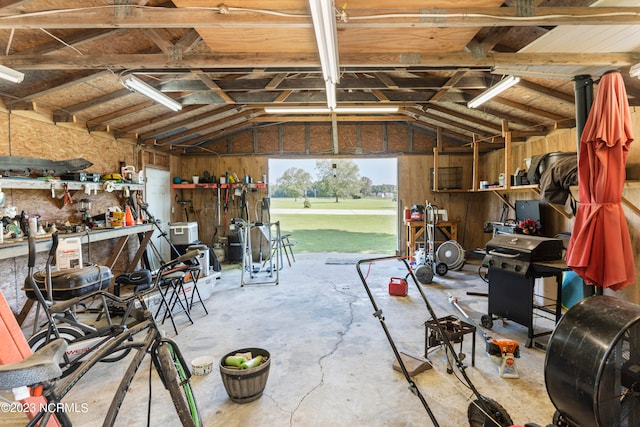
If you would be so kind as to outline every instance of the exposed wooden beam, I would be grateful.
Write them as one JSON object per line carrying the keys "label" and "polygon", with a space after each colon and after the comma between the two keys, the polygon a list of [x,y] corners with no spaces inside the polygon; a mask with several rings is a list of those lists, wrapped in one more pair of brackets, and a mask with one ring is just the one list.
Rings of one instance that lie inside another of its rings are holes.
{"label": "exposed wooden beam", "polygon": [[563,121],[569,118],[551,112],[536,108],[511,100],[501,96],[496,96],[489,101],[497,102],[510,107],[516,109],[541,116],[556,121]]}
{"label": "exposed wooden beam", "polygon": [[[138,69],[153,69],[157,70],[183,68],[211,69],[255,67],[257,63],[267,68],[280,67],[320,67],[316,53],[303,54],[286,52],[270,53],[261,52],[248,55],[239,53],[193,54],[184,55],[180,61],[168,61],[167,55],[161,54],[61,55],[50,56],[14,54],[3,57],[3,65],[22,70],[45,70],[50,69],[63,70],[93,68]],[[493,52],[483,59],[476,59],[469,53],[421,53],[410,52],[397,54],[388,52],[372,53],[340,53],[341,67],[395,67],[399,66],[460,67],[482,67],[524,65],[581,65],[618,67],[634,65],[640,61],[640,52],[600,53],[507,53]]]}
{"label": "exposed wooden beam", "polygon": [[[107,8],[86,9],[82,8],[62,10],[54,14],[29,14],[18,8],[6,7],[0,10],[0,29],[31,29],[35,28],[56,29],[83,28],[237,28],[267,29],[276,26],[280,28],[312,28],[307,10],[287,10],[288,16],[284,18],[273,14],[243,12],[221,15],[219,7],[200,8],[196,11],[185,8],[153,7],[139,7],[135,5],[114,5]],[[519,20],[517,8],[512,7],[480,8],[442,8],[432,12],[416,10],[404,10],[402,15],[393,16],[381,14],[378,9],[349,9],[349,20],[337,23],[338,29],[347,28],[402,28],[410,26],[414,28],[431,28],[435,25],[448,28],[469,27],[584,25],[627,25],[640,23],[640,7],[548,7],[536,8],[535,16]],[[361,16],[381,16],[376,19],[357,19]]]}
{"label": "exposed wooden beam", "polygon": [[169,120],[175,120],[177,115],[186,115],[196,110],[205,108],[207,109],[212,107],[208,105],[204,106],[198,105],[186,105],[188,106],[183,106],[182,110],[178,113],[171,112],[145,120],[135,122],[127,126],[121,127],[120,126],[119,130],[125,132],[130,132],[134,130],[141,129],[145,129],[154,125],[161,126]]}
{"label": "exposed wooden beam", "polygon": [[157,139],[158,136],[167,133],[175,132],[176,129],[189,129],[200,125],[200,124],[218,120],[233,116],[243,109],[239,106],[224,106],[224,107],[216,109],[207,108],[201,113],[187,117],[183,120],[173,121],[171,123],[144,133],[140,135],[140,139],[143,140]]}
{"label": "exposed wooden beam", "polygon": [[570,104],[575,105],[575,95],[563,93],[535,83],[528,81],[524,79],[521,79],[517,86],[537,92],[543,95],[558,99]]}
{"label": "exposed wooden beam", "polygon": [[433,110],[438,111],[441,113],[456,117],[467,122],[474,123],[480,126],[498,131],[501,129],[500,124],[492,122],[485,120],[479,119],[468,114],[463,113],[449,108],[444,107],[438,104],[428,104],[426,107],[426,111]]}
{"label": "exposed wooden beam", "polygon": [[222,90],[210,77],[203,73],[198,73],[198,77],[207,87],[213,91],[225,102],[229,104],[235,103],[235,101]]}
{"label": "exposed wooden beam", "polygon": [[467,70],[460,70],[455,73],[441,88],[435,95],[430,98],[430,102],[434,103],[439,101],[447,92],[447,91],[455,86],[464,76]]}
{"label": "exposed wooden beam", "polygon": [[231,116],[198,126],[193,127],[164,138],[159,138],[155,143],[159,145],[170,145],[184,143],[192,143],[188,140],[192,139],[192,135],[199,136],[204,132],[210,131],[211,128],[216,128],[221,127],[223,128],[230,123],[236,122],[239,120],[246,120],[247,112],[240,112]]}

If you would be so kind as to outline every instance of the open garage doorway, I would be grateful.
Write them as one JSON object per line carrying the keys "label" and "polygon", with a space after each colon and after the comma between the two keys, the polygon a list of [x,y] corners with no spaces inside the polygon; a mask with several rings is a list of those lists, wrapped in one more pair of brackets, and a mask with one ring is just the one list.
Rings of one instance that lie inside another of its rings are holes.
{"label": "open garage doorway", "polygon": [[279,221],[282,233],[291,234],[297,252],[325,252],[395,254],[398,248],[397,158],[366,159],[362,158],[344,159],[269,159],[268,176],[271,222]]}

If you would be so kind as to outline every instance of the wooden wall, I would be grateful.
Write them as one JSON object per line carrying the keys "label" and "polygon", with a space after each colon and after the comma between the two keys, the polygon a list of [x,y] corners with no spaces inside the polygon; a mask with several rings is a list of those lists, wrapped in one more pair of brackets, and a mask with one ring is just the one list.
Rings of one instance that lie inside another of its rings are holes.
{"label": "wooden wall", "polygon": [[[42,158],[57,160],[73,159],[81,157],[93,163],[89,171],[104,174],[118,172],[119,162],[123,161],[130,165],[135,165],[138,169],[145,164],[168,165],[168,155],[159,153],[155,155],[153,150],[143,150],[131,141],[119,140],[104,134],[92,134],[81,128],[54,124],[45,120],[39,115],[26,113],[18,114],[0,111],[0,156],[8,156]],[[19,215],[22,210],[27,214],[38,214],[42,223],[66,223],[77,224],[81,222],[81,214],[78,210],[79,199],[87,198],[92,201],[92,216],[106,211],[108,206],[117,206],[124,207],[125,199],[119,191],[110,192],[99,191],[97,195],[87,195],[80,191],[72,193],[74,203],[63,206],[62,199],[63,193],[59,191],[53,199],[50,190],[21,190],[2,188],[6,198],[5,206],[15,206]],[[25,256],[11,259],[0,260],[0,288],[14,311],[19,311],[25,300],[24,293],[21,289],[27,272],[27,261]],[[90,255],[86,244],[84,248],[83,259],[98,263],[106,261],[114,248],[116,241],[104,241],[99,244],[92,244]],[[114,268],[114,274],[122,272],[128,260],[128,254],[133,254],[138,246],[134,238],[130,246]],[[39,253],[36,268],[43,268],[46,253]]]}
{"label": "wooden wall", "polygon": [[[240,176],[249,175],[257,182],[267,175],[268,158],[333,157],[330,127],[324,123],[264,127],[223,141],[203,151],[203,155],[178,157],[124,140],[115,140],[109,135],[91,133],[69,124],[57,126],[34,115],[0,113],[0,155],[43,157],[57,160],[81,156],[94,163],[93,170],[100,173],[115,172],[120,160],[141,168],[147,165],[169,169],[172,175],[190,180],[193,174],[202,175],[205,170],[217,178],[227,171],[236,172]],[[435,193],[430,190],[435,135],[401,124],[339,123],[339,157],[361,157],[395,156],[398,160],[399,201],[402,207],[429,202],[449,212],[449,218],[458,222],[458,240],[464,248],[483,247],[491,236],[481,230],[485,222],[498,220],[502,212],[502,201],[491,192],[463,193]],[[174,204],[173,222],[186,220],[181,206],[175,203],[176,198],[193,200],[193,212],[187,212],[198,220],[203,242],[214,243],[214,236],[224,234],[224,227],[217,229],[217,195],[208,190],[184,191],[172,193]],[[80,219],[74,206],[60,207],[59,200],[52,200],[49,192],[6,190],[7,202],[29,213],[39,213],[45,221]],[[556,151],[576,151],[575,130],[558,130],[546,137],[532,139],[526,143],[513,143],[511,169],[524,168],[524,158],[540,153]],[[14,309],[20,309],[22,298],[20,289],[26,272],[25,259],[0,260],[0,272],[3,278],[0,287]],[[449,153],[439,154],[439,167],[461,167],[464,187],[471,187],[472,154]],[[479,177],[494,182],[504,167],[504,151],[498,150],[481,155]],[[640,215],[625,207],[636,257],[640,256]],[[552,233],[571,230],[574,221],[545,210],[545,220]],[[122,195],[102,193],[94,197],[94,211],[101,211],[110,205],[123,203]],[[632,143],[628,163],[628,179],[640,179],[640,151],[635,147]],[[623,194],[636,206],[640,206],[640,189],[628,187]],[[113,247],[102,245],[92,253],[95,263],[104,260]],[[618,294],[640,303],[639,286],[632,286]],[[248,203],[251,210],[265,194],[265,190],[249,193]],[[633,128],[636,135],[640,135],[640,109],[633,109]],[[239,214],[238,203],[231,198],[227,221]],[[536,198],[536,194],[528,191],[508,193],[510,198]],[[403,234],[399,248],[405,247]],[[75,194],[75,201],[84,195]]]}

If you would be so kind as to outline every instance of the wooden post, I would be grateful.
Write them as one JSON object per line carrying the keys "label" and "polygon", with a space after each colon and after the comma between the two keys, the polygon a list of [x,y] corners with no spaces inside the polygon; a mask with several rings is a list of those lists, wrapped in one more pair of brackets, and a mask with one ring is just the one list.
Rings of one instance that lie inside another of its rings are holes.
{"label": "wooden post", "polygon": [[[472,191],[478,191],[479,187],[479,173],[478,169],[479,165],[479,146],[478,142],[472,142],[473,154],[472,177]],[[475,135],[474,138],[475,140]]]}
{"label": "wooden post", "polygon": [[508,190],[511,186],[511,181],[510,177],[511,173],[510,171],[511,159],[511,140],[512,134],[510,130],[509,132],[508,122],[503,120],[502,125],[502,131],[505,142],[504,162],[504,166],[505,182],[504,188]]}

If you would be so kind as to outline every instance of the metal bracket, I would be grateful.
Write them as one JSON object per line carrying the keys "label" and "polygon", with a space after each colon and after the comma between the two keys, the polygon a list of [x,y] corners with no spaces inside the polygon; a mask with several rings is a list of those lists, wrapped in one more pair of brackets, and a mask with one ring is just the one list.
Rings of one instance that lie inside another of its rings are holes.
{"label": "metal bracket", "polygon": [[533,0],[516,0],[516,12],[517,16],[525,17],[529,17],[534,16],[535,6]]}

